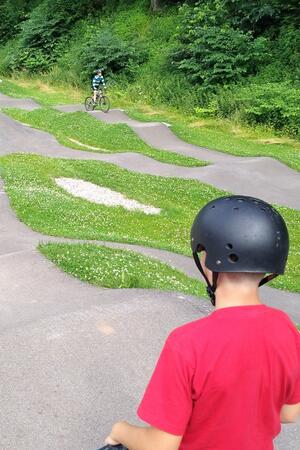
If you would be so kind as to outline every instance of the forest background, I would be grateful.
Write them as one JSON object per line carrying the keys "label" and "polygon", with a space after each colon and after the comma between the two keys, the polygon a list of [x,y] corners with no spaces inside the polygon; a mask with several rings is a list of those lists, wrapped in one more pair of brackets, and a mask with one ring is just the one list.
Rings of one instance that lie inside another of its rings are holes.
{"label": "forest background", "polygon": [[14,76],[37,77],[55,85],[66,85],[84,89],[89,86],[92,73],[98,67],[102,67],[110,89],[121,97],[152,105],[165,105],[201,117],[219,117],[244,123],[268,127],[296,138],[300,138],[300,32],[300,5],[298,0],[202,0],[198,1],[142,0],[0,0],[0,74],[4,77]]}

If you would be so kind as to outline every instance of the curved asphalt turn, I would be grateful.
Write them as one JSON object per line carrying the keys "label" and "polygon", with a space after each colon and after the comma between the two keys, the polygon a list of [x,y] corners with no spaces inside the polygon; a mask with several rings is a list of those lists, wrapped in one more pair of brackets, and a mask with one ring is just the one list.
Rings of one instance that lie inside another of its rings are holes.
{"label": "curved asphalt turn", "polygon": [[[183,142],[174,135],[166,125],[154,123],[146,123],[135,121],[127,117],[124,112],[117,110],[112,110],[108,115],[98,111],[90,113],[100,120],[111,123],[126,123],[146,142],[154,147],[161,148],[167,151],[173,151],[213,163],[205,167],[188,168],[160,162],[143,155],[129,152],[108,154],[94,153],[78,150],[73,150],[58,144],[55,138],[48,133],[28,127],[0,113],[0,155],[12,152],[26,152],[37,153],[47,156],[80,159],[86,159],[99,160],[113,163],[123,168],[141,173],[164,176],[198,180],[237,194],[249,195],[260,198],[266,201],[293,208],[300,209],[300,180],[299,173],[276,160],[265,157],[247,158],[237,157],[221,152],[212,151]],[[27,100],[11,99],[0,93],[0,108],[14,105],[20,107],[24,106],[28,109],[33,109],[38,106],[32,100],[27,104]],[[82,105],[56,107],[60,110],[71,111],[82,110]]]}
{"label": "curved asphalt turn", "polygon": [[[136,121],[130,118],[121,110],[111,110],[108,114],[98,111],[89,113],[99,120],[108,123],[124,123],[131,127],[135,133],[149,145],[155,148],[178,153],[213,163],[205,167],[197,168],[186,168],[175,166],[170,171],[170,167],[164,169],[160,167],[155,168],[155,174],[166,176],[173,176],[183,178],[193,178],[231,192],[243,195],[249,195],[261,198],[268,202],[289,206],[296,209],[300,209],[300,174],[277,160],[267,157],[239,157],[193,145],[183,141],[176,136],[166,124]],[[83,106],[73,105],[56,107],[61,111],[68,112],[84,110]],[[133,165],[125,167],[136,171],[147,170],[131,163]]]}
{"label": "curved asphalt turn", "polygon": [[[44,236],[31,230],[17,219],[11,208],[2,186],[0,186],[0,282],[2,293],[0,303],[0,339],[1,343],[0,364],[1,394],[0,423],[0,449],[13,450],[21,447],[27,450],[43,449],[78,450],[91,450],[100,446],[112,423],[116,420],[125,418],[134,422],[136,407],[165,338],[170,330],[181,324],[207,315],[211,309],[208,302],[180,294],[146,290],[115,290],[98,288],[82,282],[62,272],[36,250],[37,242],[75,242],[79,241]],[[139,165],[150,159],[142,155],[128,154],[102,155],[69,149],[58,144],[52,136],[19,124],[0,113],[0,154],[22,151],[57,157],[103,160],[102,156],[113,157],[111,162],[131,165],[140,155]],[[167,262],[193,277],[199,276],[190,258],[155,249],[105,242],[108,246],[132,249]],[[300,322],[299,295],[266,288],[262,291],[262,298],[268,298],[269,303],[287,310],[294,319]],[[276,445],[278,450],[297,450],[300,426],[286,426]],[[36,106],[33,101],[10,99],[11,106],[32,108]],[[0,94],[0,107],[6,99]],[[151,170],[165,164],[157,163]]]}

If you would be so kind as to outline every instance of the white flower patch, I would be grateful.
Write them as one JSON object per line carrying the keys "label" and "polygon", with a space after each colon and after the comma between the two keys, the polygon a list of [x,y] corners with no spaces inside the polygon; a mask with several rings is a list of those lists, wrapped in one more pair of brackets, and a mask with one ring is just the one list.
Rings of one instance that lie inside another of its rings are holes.
{"label": "white flower patch", "polygon": [[135,200],[128,199],[122,194],[107,188],[101,187],[90,182],[78,179],[61,177],[55,179],[56,184],[64,189],[69,193],[77,197],[87,200],[91,202],[108,206],[121,206],[128,210],[138,210],[143,212],[146,214],[158,214],[162,211],[160,208],[156,208],[152,206],[142,204]]}

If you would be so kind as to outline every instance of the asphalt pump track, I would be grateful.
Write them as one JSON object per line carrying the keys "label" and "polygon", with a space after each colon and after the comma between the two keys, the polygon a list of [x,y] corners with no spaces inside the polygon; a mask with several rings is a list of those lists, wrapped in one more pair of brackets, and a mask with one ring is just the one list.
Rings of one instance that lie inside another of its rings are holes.
{"label": "asphalt pump track", "polygon": [[[0,366],[1,388],[0,431],[0,449],[13,450],[21,447],[27,450],[43,449],[78,450],[93,449],[99,446],[115,420],[124,418],[138,424],[135,411],[163,343],[170,330],[184,323],[207,315],[211,310],[210,302],[178,293],[136,289],[105,289],[92,286],[64,273],[38,252],[37,245],[41,242],[84,242],[43,235],[33,231],[18,220],[11,208],[2,184],[0,190],[0,278],[2,294],[0,304],[0,337],[1,347]],[[113,111],[109,114],[93,113],[100,120],[126,123],[150,145],[196,157],[212,162],[210,166],[191,169],[160,163],[142,155],[127,153],[107,155],[75,150],[62,146],[49,134],[21,124],[0,113],[0,155],[16,152],[36,153],[50,157],[109,161],[131,170],[158,175],[198,179],[237,193],[254,195],[279,204],[299,208],[299,174],[270,158],[238,158],[190,145],[178,140],[164,124],[142,124],[129,118],[121,111]],[[168,263],[192,277],[200,277],[191,258],[165,251],[132,245],[92,241],[96,244],[120,248],[128,248]],[[295,322],[300,323],[299,295],[266,287],[262,291],[262,298],[268,304],[285,310]],[[298,450],[300,425],[287,425],[275,444],[278,450]],[[16,100],[0,94],[0,107],[11,106],[29,109],[38,107],[32,100]],[[235,178],[236,189],[244,187],[246,174],[253,182],[247,186],[247,192],[238,191],[225,180],[230,178],[230,165],[232,174],[244,167],[243,172]],[[267,195],[263,177],[273,188]],[[228,175],[222,180],[224,165],[228,166]],[[275,189],[275,183],[284,191],[284,195]],[[278,170],[282,175],[278,183]],[[220,179],[216,184],[214,176]]]}

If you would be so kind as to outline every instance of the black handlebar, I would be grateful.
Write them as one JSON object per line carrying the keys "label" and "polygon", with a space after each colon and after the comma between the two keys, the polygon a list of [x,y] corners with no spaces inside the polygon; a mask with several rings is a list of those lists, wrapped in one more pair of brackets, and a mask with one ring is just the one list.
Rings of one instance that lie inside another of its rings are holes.
{"label": "black handlebar", "polygon": [[117,444],[119,445],[107,445],[97,450],[129,450],[121,444]]}

